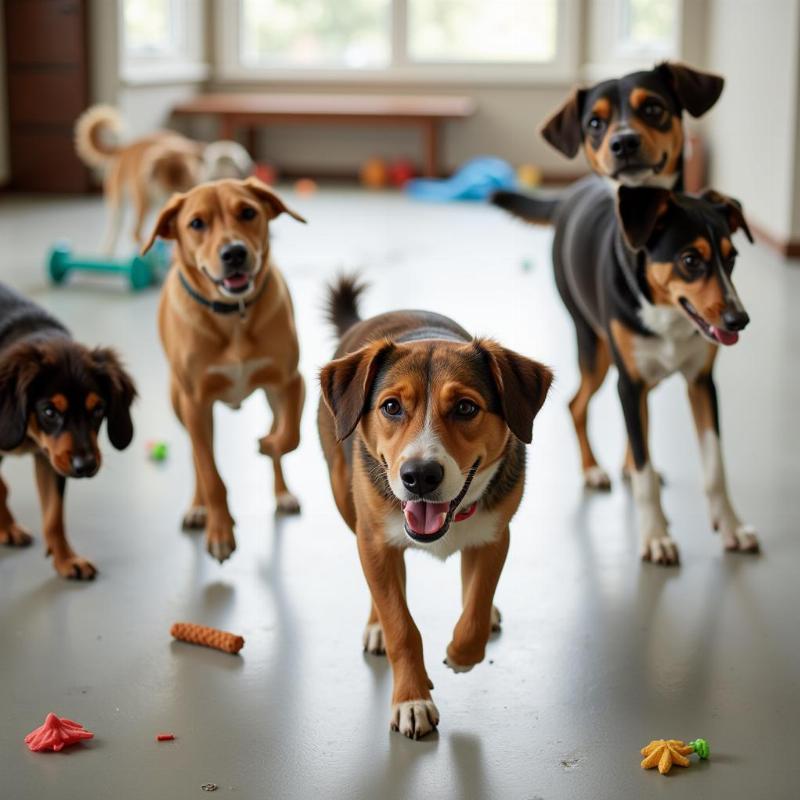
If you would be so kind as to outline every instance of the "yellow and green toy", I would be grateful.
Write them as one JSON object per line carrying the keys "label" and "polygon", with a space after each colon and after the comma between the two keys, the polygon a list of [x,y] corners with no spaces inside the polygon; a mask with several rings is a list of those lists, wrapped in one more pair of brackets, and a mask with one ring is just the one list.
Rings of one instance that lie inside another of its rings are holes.
{"label": "yellow and green toy", "polygon": [[688,768],[691,764],[689,757],[693,752],[702,760],[708,759],[710,755],[710,749],[707,740],[700,738],[687,743],[680,740],[653,740],[639,752],[645,757],[641,762],[641,768],[646,769],[657,768],[662,775],[667,775],[674,764]]}

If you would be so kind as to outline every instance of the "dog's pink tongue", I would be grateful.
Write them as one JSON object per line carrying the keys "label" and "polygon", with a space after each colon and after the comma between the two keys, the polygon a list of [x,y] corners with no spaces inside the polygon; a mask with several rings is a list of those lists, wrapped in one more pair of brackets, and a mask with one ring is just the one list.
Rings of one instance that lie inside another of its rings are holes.
{"label": "dog's pink tongue", "polygon": [[405,504],[404,511],[406,523],[412,532],[421,535],[430,535],[439,531],[445,523],[447,513],[449,509],[449,503],[429,503],[417,501],[410,501]]}
{"label": "dog's pink tongue", "polygon": [[739,335],[737,332],[731,331],[726,331],[712,326],[711,329],[712,336],[719,342],[724,345],[733,345],[738,341]]}

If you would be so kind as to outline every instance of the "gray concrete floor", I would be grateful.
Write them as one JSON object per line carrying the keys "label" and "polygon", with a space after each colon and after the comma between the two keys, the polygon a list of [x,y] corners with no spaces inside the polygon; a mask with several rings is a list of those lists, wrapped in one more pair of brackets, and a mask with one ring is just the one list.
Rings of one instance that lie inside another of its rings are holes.
{"label": "gray concrete floor", "polygon": [[[222,567],[204,553],[201,536],[181,533],[178,520],[190,497],[190,451],[168,405],[165,364],[155,332],[156,291],[133,295],[113,280],[79,279],[64,288],[47,287],[42,264],[48,243],[67,235],[86,253],[101,236],[102,210],[99,199],[5,200],[0,205],[0,278],[25,290],[63,318],[85,342],[113,344],[122,351],[140,385],[134,445],[121,454],[106,446],[106,463],[97,479],[68,486],[68,523],[72,543],[102,570],[95,584],[74,584],[58,579],[43,555],[30,459],[7,459],[2,467],[17,517],[38,532],[33,549],[0,553],[0,797],[16,800],[47,798],[201,798],[201,784],[215,782],[221,795],[248,798],[632,798],[796,798],[799,775],[796,734],[800,708],[800,645],[797,530],[800,272],[744,241],[736,280],[754,321],[738,346],[721,354],[717,370],[729,477],[735,505],[761,531],[764,553],[757,557],[725,555],[707,523],[694,433],[680,379],[658,389],[650,406],[654,460],[668,480],[664,501],[683,555],[683,566],[668,570],[638,563],[631,494],[618,482],[609,496],[584,495],[566,402],[577,383],[571,326],[555,295],[548,256],[549,232],[517,225],[489,208],[472,205],[425,207],[396,196],[325,190],[310,199],[287,196],[311,222],[306,228],[287,219],[276,223],[274,246],[295,298],[309,395],[301,448],[286,460],[287,479],[304,504],[302,517],[274,519],[268,465],[254,445],[269,423],[263,397],[252,397],[239,413],[218,409],[216,443],[237,526],[238,550]],[[315,374],[334,344],[321,319],[322,283],[342,267],[362,269],[373,285],[365,300],[367,313],[408,306],[432,308],[554,366],[559,379],[535,427],[526,497],[512,525],[511,553],[497,593],[505,629],[489,646],[487,661],[466,675],[453,675],[441,663],[459,605],[457,558],[443,564],[415,553],[409,557],[409,602],[421,630],[442,722],[438,734],[416,743],[388,731],[391,674],[384,659],[363,656],[360,641],[369,601],[352,538],[335,511],[314,426]],[[710,739],[713,760],[664,777],[640,770],[638,750],[652,738]],[[97,734],[95,740],[59,754],[31,754],[21,740],[51,710],[79,721]],[[612,379],[593,404],[592,430],[598,452],[616,475],[625,438]],[[180,618],[243,633],[248,643],[239,658],[171,642],[169,625]],[[144,442],[154,438],[169,440],[172,455],[163,466],[147,462]],[[155,744],[159,731],[173,731],[177,741]]]}

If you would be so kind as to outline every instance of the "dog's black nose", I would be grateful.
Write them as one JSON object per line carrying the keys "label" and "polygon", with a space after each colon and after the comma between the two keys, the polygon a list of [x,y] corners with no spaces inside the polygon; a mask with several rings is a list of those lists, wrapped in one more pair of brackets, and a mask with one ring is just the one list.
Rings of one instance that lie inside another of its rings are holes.
{"label": "dog's black nose", "polygon": [[95,456],[89,452],[82,454],[74,454],[71,459],[72,472],[75,477],[85,477],[93,474],[97,467],[97,462]]}
{"label": "dog's black nose", "polygon": [[413,459],[406,462],[400,469],[400,477],[406,489],[415,494],[422,496],[434,491],[442,483],[444,476],[444,468],[437,461]]}
{"label": "dog's black nose", "polygon": [[639,149],[641,142],[641,137],[638,133],[632,132],[625,132],[614,135],[610,140],[609,147],[613,155],[618,158],[628,157],[634,155]]}
{"label": "dog's black nose", "polygon": [[748,325],[750,320],[747,312],[742,309],[728,309],[723,312],[722,319],[727,329],[731,331],[741,331]]}
{"label": "dog's black nose", "polygon": [[248,252],[246,247],[241,244],[229,244],[222,247],[220,251],[220,258],[225,268],[231,270],[236,270],[244,266],[247,259]]}

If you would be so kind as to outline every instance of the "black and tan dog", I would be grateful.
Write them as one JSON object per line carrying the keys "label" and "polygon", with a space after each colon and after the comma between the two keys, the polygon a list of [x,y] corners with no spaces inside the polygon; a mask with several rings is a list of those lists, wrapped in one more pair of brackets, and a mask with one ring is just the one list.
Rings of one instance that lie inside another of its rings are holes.
{"label": "black and tan dog", "polygon": [[525,444],[531,442],[533,422],[546,397],[552,376],[548,368],[488,340],[474,339],[451,319],[429,312],[397,311],[362,321],[357,312],[358,287],[344,279],[331,292],[331,317],[341,338],[334,360],[322,369],[318,424],[336,504],[348,526],[356,533],[360,558],[372,597],[372,607],[364,637],[365,651],[388,654],[394,675],[391,728],[416,739],[435,729],[439,719],[423,658],[422,639],[406,605],[404,549],[415,546],[443,559],[461,550],[463,608],[444,662],[457,672],[469,670],[483,659],[492,626],[499,626],[499,614],[491,604],[509,545],[509,524],[524,492]]}
{"label": "black and tan dog", "polygon": [[661,506],[659,478],[651,466],[647,443],[647,394],[659,381],[678,371],[685,377],[703,457],[706,490],[713,527],[721,533],[726,550],[756,551],[759,543],[752,528],[741,523],[728,498],[720,445],[717,400],[712,371],[718,347],[733,345],[750,320],[734,288],[731,275],[737,253],[730,237],[739,228],[752,240],[739,203],[710,190],[696,198],[662,189],[621,187],[618,194],[618,224],[613,199],[596,179],[590,178],[573,186],[550,210],[555,228],[553,251],[557,288],[575,323],[581,376],[580,388],[569,404],[581,451],[586,486],[609,489],[609,476],[597,463],[587,437],[587,412],[590,399],[600,387],[612,361],[619,371],[618,387],[629,439],[626,467],[631,477],[639,521],[642,557],[662,564],[678,563],[678,553]]}
{"label": "black and tan dog", "polygon": [[[116,449],[126,448],[134,435],[129,409],[136,393],[133,383],[114,352],[107,348],[89,349],[73,341],[65,327],[42,309],[8,287],[0,285],[0,452],[15,454],[34,453],[36,478],[42,506],[44,537],[48,554],[53,556],[55,569],[63,578],[90,579],[96,575],[96,568],[87,560],[75,554],[65,537],[63,507],[66,478],[92,478],[100,468],[101,456],[97,440],[102,420],[106,420],[109,440]],[[8,489],[0,478],[0,545],[25,546],[31,543],[31,535],[15,521],[7,505]]]}
{"label": "black and tan dog", "polygon": [[[637,186],[644,185],[681,190],[685,138],[682,119],[684,110],[694,117],[702,116],[717,102],[725,82],[720,76],[696,70],[686,65],[666,62],[648,71],[635,72],[618,79],[607,80],[588,88],[576,88],[567,100],[541,127],[541,134],[551,145],[569,158],[574,158],[582,147],[589,165],[595,174],[610,179],[609,191],[618,185]],[[530,222],[543,223],[537,204],[542,196],[502,190],[492,197],[493,203]]]}

